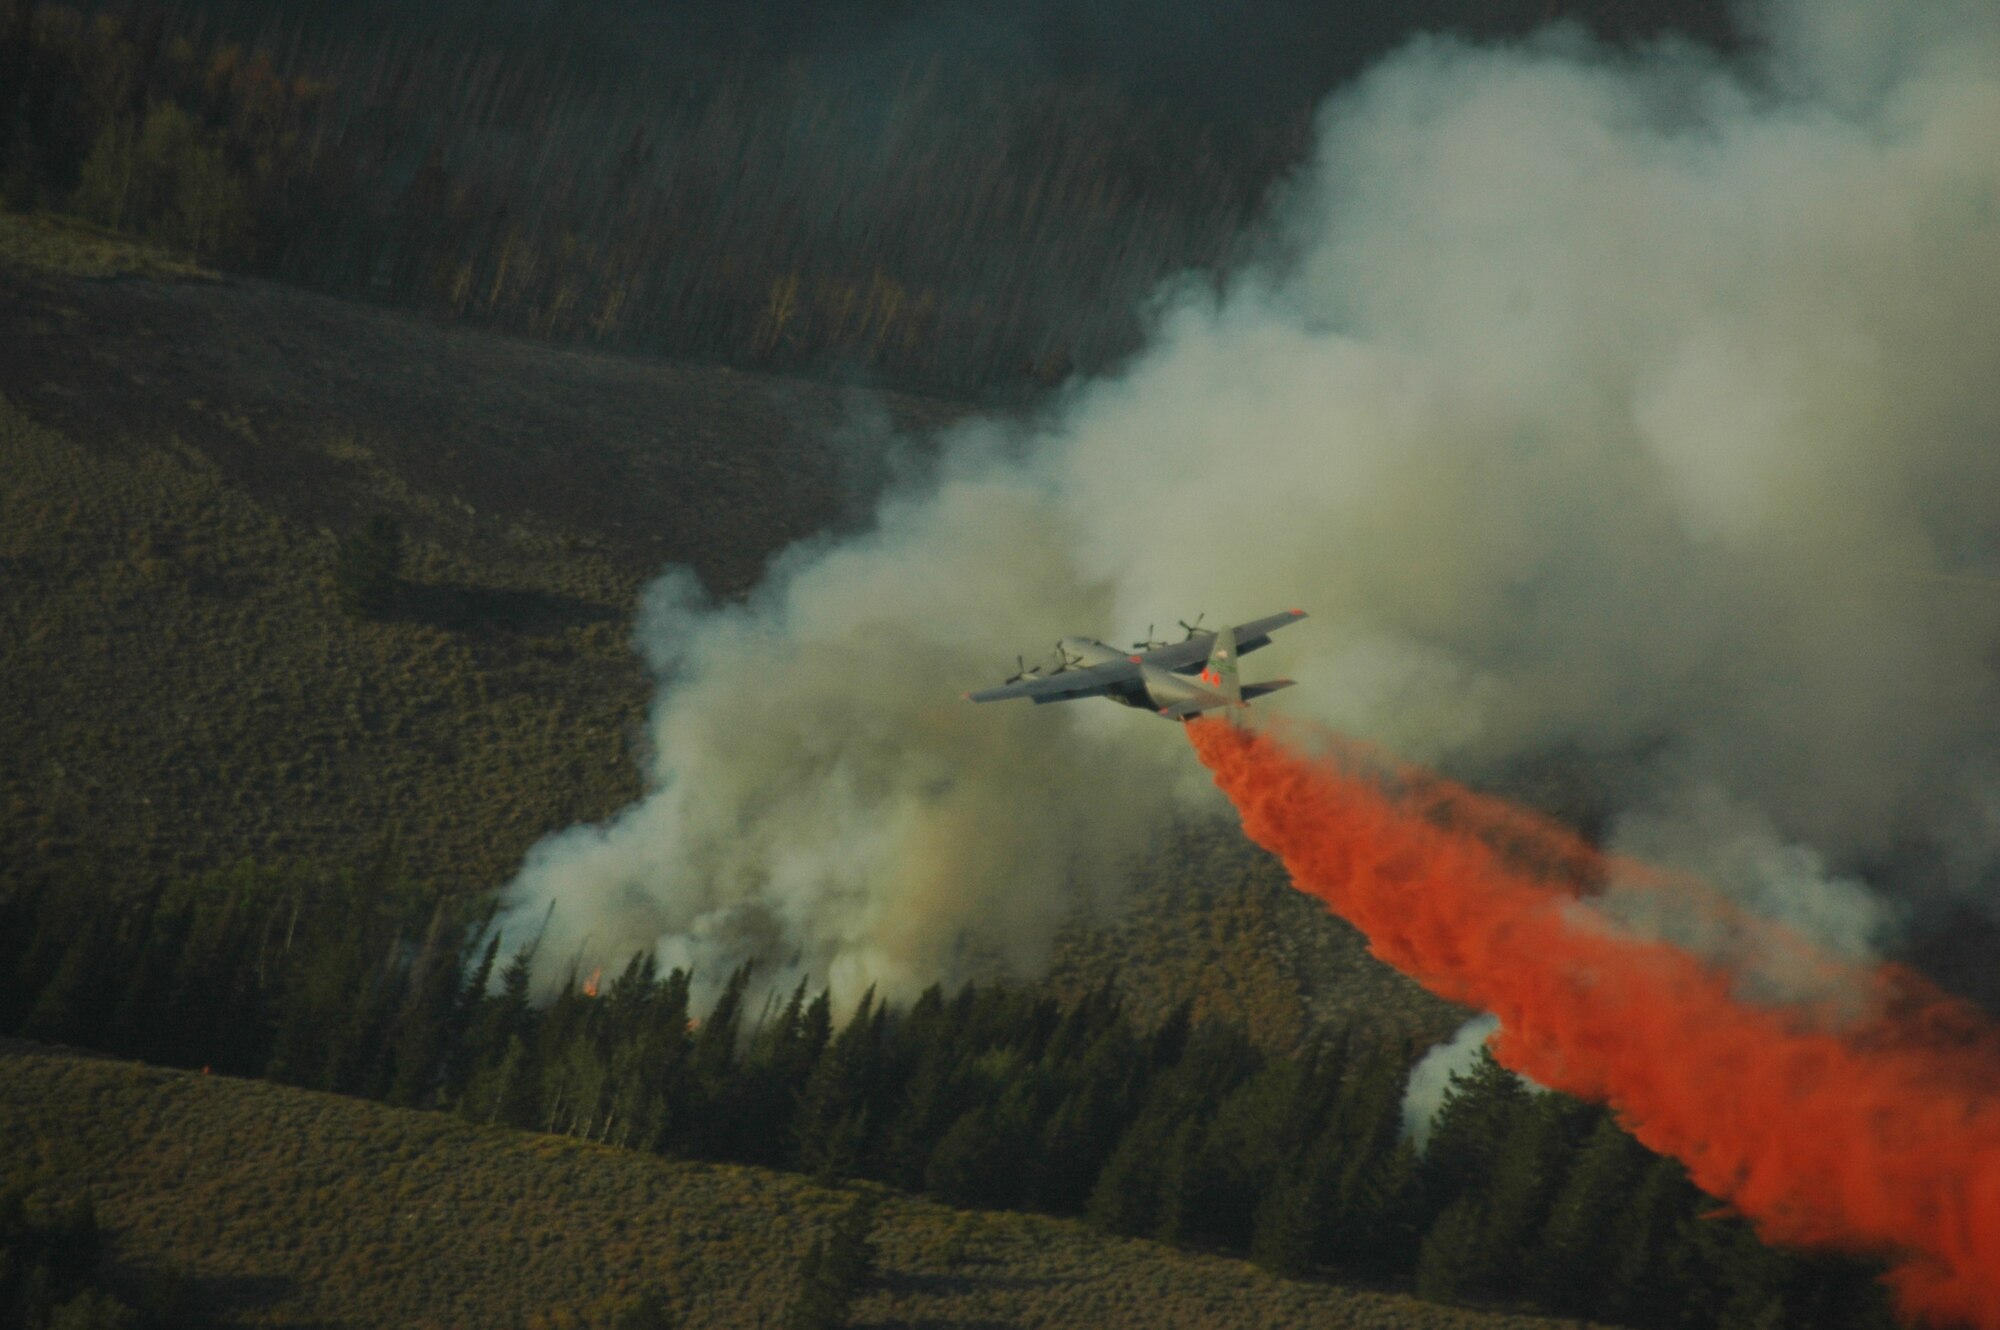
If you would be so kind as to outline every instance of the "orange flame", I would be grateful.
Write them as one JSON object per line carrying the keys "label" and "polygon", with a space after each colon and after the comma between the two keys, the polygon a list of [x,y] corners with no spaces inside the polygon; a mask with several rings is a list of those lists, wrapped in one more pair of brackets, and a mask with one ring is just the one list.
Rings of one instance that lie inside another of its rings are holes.
{"label": "orange flame", "polygon": [[599,996],[602,967],[597,967],[582,987],[582,995],[589,998],[595,998]]}
{"label": "orange flame", "polygon": [[[1602,855],[1539,816],[1329,738],[1321,756],[1221,721],[1189,725],[1190,741],[1241,814],[1247,834],[1283,859],[1295,883],[1366,932],[1373,953],[1449,999],[1494,1012],[1502,1023],[1493,1051],[1505,1064],[1551,1087],[1609,1103],[1642,1143],[1683,1160],[1697,1185],[1747,1216],[1772,1241],[1892,1256],[1888,1278],[1905,1317],[2000,1329],[2000,1029],[1916,976],[1892,967],[1865,969],[1814,956],[1864,998],[1864,1016],[1844,1018],[1835,1008],[1757,1006],[1738,996],[1735,972],[1670,944],[1636,937],[1575,904],[1578,894],[1630,867]],[[1648,886],[1672,891],[1674,882],[1656,873]]]}

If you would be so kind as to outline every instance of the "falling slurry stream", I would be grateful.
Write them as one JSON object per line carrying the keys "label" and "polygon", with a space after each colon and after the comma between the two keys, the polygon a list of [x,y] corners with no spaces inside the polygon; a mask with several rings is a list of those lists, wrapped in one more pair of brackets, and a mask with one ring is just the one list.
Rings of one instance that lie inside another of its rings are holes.
{"label": "falling slurry stream", "polygon": [[[1626,928],[1590,901],[1595,885],[1643,867],[1618,862],[1533,814],[1392,761],[1355,743],[1303,730],[1252,732],[1220,720],[1189,725],[1191,743],[1240,813],[1248,836],[1282,858],[1296,885],[1363,930],[1375,954],[1450,1000],[1495,1012],[1502,1025],[1493,1047],[1501,1062],[1547,1086],[1609,1104],[1643,1144],[1683,1160],[1699,1187],[1739,1208],[1773,1242],[1888,1255],[1900,1312],[1912,1321],[2000,1328],[2000,1031],[1959,1002],[1896,967],[1845,966],[1841,998],[1778,1004],[1746,996],[1742,970]],[[1689,910],[1708,909],[1696,884],[1687,884]],[[1822,981],[1843,963],[1821,956]],[[1656,874],[1655,890],[1675,891],[1672,880]]]}

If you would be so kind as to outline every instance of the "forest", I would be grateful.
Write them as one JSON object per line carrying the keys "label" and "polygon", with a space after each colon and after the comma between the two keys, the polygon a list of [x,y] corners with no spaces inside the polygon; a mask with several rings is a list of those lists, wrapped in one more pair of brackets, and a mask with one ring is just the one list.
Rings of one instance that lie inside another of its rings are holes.
{"label": "forest", "polygon": [[1659,1329],[1890,1326],[1877,1267],[1863,1260],[1774,1250],[1690,1185],[1679,1163],[1647,1152],[1604,1109],[1529,1088],[1489,1058],[1453,1082],[1421,1153],[1403,1132],[1403,1087],[1416,1050],[1371,1040],[1364,1030],[1324,1033],[1293,1052],[1271,1051],[1231,1023],[1193,1021],[1186,1006],[1150,1023],[1125,1010],[1109,985],[1069,1005],[1024,986],[996,984],[927,992],[903,1008],[865,996],[851,1013],[801,987],[762,998],[750,972],[735,973],[705,1008],[692,1001],[693,977],[635,956],[616,974],[572,972],[551,1002],[529,1001],[530,949],[502,958],[483,918],[401,877],[389,848],[361,870],[336,874],[247,864],[114,901],[82,865],[0,895],[0,1029],[175,1066],[257,1077],[681,1158],[749,1163],[799,1171],[825,1182],[866,1178],[956,1205],[1080,1216],[1102,1231],[1245,1255],[1278,1273],[1407,1288],[1430,1300],[1526,1308]]}
{"label": "forest", "polygon": [[1329,6],[1274,0],[1225,13],[1213,6],[1045,5],[1021,8],[874,3],[427,5],[217,3],[74,6],[0,0],[0,206],[69,212],[181,248],[212,265],[550,340],[976,395],[1002,394],[1113,366],[1139,344],[1160,290],[1219,280],[1254,249],[1244,239],[1266,196],[1306,159],[1315,107],[1342,80],[1422,27],[1504,38],[1566,16],[1615,43],[1681,30],[1720,46],[1733,40],[1719,4],[1653,0]]}
{"label": "forest", "polygon": [[[1143,338],[1150,299],[1176,274],[1197,290],[1246,260],[1246,226],[1308,152],[1315,105],[1342,80],[1421,25],[1505,38],[1567,15],[1614,44],[1675,28],[1727,45],[1720,5],[1441,1],[1395,6],[1251,5],[1243,33],[1215,33],[1201,7],[1033,4],[995,46],[956,42],[969,6],[768,0],[716,21],[717,6],[549,3],[381,3],[53,4],[0,0],[0,207],[71,214],[179,249],[210,265],[538,339],[982,396],[1112,367]],[[530,954],[500,955],[481,907],[406,878],[391,845],[354,871],[264,863],[106,890],[114,873],[82,852],[46,873],[0,874],[0,1031],[179,1067],[248,1076],[677,1158],[764,1164],[831,1182],[863,1178],[959,1205],[1078,1216],[1102,1231],[1246,1256],[1273,1271],[1662,1329],[1889,1326],[1875,1264],[1771,1249],[1600,1108],[1530,1089],[1489,1059],[1453,1085],[1422,1152],[1404,1135],[1402,1091],[1417,1050],[1346,1028],[1279,1051],[1235,1025],[1126,1009],[1111,985],[1075,1002],[1001,983],[843,1009],[803,987],[771,996],[749,971],[722,984],[634,959],[615,974],[573,972],[550,1002],[529,1001]],[[88,1209],[41,1216],[0,1195],[0,1320],[140,1324],[87,1281],[100,1237]],[[364,610],[382,581],[359,544],[342,599]],[[620,42],[614,19],[643,24],[659,44]],[[1329,27],[1287,41],[1308,9]]]}

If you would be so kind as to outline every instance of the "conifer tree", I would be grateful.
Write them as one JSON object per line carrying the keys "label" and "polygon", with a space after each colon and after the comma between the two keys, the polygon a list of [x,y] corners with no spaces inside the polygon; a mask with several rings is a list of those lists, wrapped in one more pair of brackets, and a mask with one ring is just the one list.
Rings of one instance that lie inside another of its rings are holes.
{"label": "conifer tree", "polygon": [[1491,1283],[1495,1274],[1490,1265],[1494,1252],[1485,1238],[1488,1220],[1482,1200],[1476,1191],[1466,1191],[1448,1205],[1430,1226],[1421,1243],[1415,1267],[1414,1287],[1418,1296],[1430,1301],[1457,1302]]}
{"label": "conifer tree", "polygon": [[851,1018],[819,1058],[800,1095],[792,1123],[795,1166],[825,1183],[855,1173],[865,1152],[871,1088],[882,1029],[876,1019],[875,997],[872,988],[864,997]]}
{"label": "conifer tree", "polygon": [[1319,1243],[1321,1189],[1311,1177],[1287,1171],[1275,1177],[1263,1193],[1255,1217],[1248,1255],[1255,1263],[1277,1274],[1297,1278],[1312,1273]]}
{"label": "conifer tree", "polygon": [[101,999],[110,975],[101,971],[111,935],[101,911],[92,911],[88,922],[79,929],[53,975],[36,998],[21,1029],[29,1038],[45,1042],[91,1044],[102,1027]]}
{"label": "conifer tree", "polygon": [[878,1177],[910,1192],[924,1189],[934,1148],[964,1110],[967,1097],[954,1055],[940,1027],[934,1027],[934,1039],[905,1085],[896,1113],[883,1134],[878,1154]]}
{"label": "conifer tree", "polygon": [[1203,1173],[1205,1134],[1200,1118],[1190,1117],[1178,1123],[1167,1137],[1166,1147],[1158,1166],[1153,1234],[1160,1242],[1185,1243],[1196,1239],[1207,1199]]}
{"label": "conifer tree", "polygon": [[1453,1074],[1433,1122],[1422,1171],[1427,1217],[1432,1218],[1470,1189],[1476,1188],[1490,1175],[1496,1155],[1512,1123],[1516,1110],[1527,1103],[1529,1094],[1519,1078],[1499,1064],[1483,1047],[1470,1071]]}
{"label": "conifer tree", "polygon": [[[1607,1244],[1609,1257],[1597,1313],[1607,1319],[1649,1330],[1667,1330],[1678,1318],[1671,1309],[1688,1306],[1699,1322],[1699,1309],[1705,1302],[1715,1317],[1723,1311],[1719,1297],[1702,1293],[1700,1285],[1717,1286],[1717,1279],[1700,1277],[1689,1267],[1702,1257],[1687,1240],[1692,1234],[1724,1238],[1724,1229],[1687,1229],[1699,1195],[1687,1180],[1683,1166],[1670,1158],[1654,1158],[1644,1171],[1638,1189],[1621,1212]],[[1717,1269],[1728,1261],[1703,1262]]]}
{"label": "conifer tree", "polygon": [[337,550],[333,573],[335,591],[341,609],[355,617],[381,616],[394,602],[403,555],[403,538],[400,525],[392,516],[380,513],[371,516],[360,529],[342,540]]}
{"label": "conifer tree", "polygon": [[482,1014],[493,1000],[487,994],[501,939],[496,931],[488,939],[472,972],[454,996],[450,1022],[446,1029],[439,1096],[444,1104],[456,1104],[463,1096],[468,1081],[487,1050],[480,1026]]}
{"label": "conifer tree", "polygon": [[114,1051],[156,1062],[171,1060],[171,1042],[163,1036],[170,1017],[166,1005],[173,970],[187,934],[188,911],[173,895],[165,886],[155,895],[141,928],[143,939],[111,1016],[104,1038]]}
{"label": "conifer tree", "polygon": [[1158,1221],[1159,1161],[1168,1143],[1166,1126],[1155,1118],[1142,1118],[1124,1134],[1102,1169],[1092,1189],[1086,1213],[1091,1224],[1104,1232],[1133,1236],[1151,1233]]}
{"label": "conifer tree", "polygon": [[457,940],[461,930],[451,926],[442,903],[434,911],[430,925],[404,985],[407,996],[391,1025],[384,1032],[384,1042],[392,1051],[392,1076],[385,1095],[389,1103],[413,1107],[427,1107],[441,1085],[444,1059],[463,983]]}
{"label": "conifer tree", "polygon": [[1344,1171],[1338,1194],[1340,1245],[1331,1255],[1343,1268],[1365,1278],[1384,1280],[1402,1278],[1409,1273],[1418,1250],[1420,1212],[1419,1165],[1412,1144],[1401,1140],[1358,1167],[1352,1164]]}
{"label": "conifer tree", "polygon": [[1598,1310],[1608,1251],[1620,1217],[1631,1201],[1650,1156],[1609,1114],[1602,1112],[1553,1201],[1540,1240],[1529,1266],[1529,1286],[1542,1306],[1570,1315],[1595,1315]]}
{"label": "conifer tree", "polygon": [[1111,1150],[1108,1128],[1111,1115],[1106,1110],[1105,1092],[1097,1084],[1087,1084],[1082,1090],[1064,1098],[1042,1127],[1036,1147],[1025,1161],[1027,1167],[1026,1200],[1032,1207],[1058,1214],[1080,1214],[1089,1200],[1092,1186]]}
{"label": "conifer tree", "polygon": [[1291,1058],[1277,1058],[1239,1086],[1218,1105],[1209,1124],[1199,1169],[1205,1185],[1197,1230],[1205,1241],[1245,1250],[1251,1242],[1262,1197],[1288,1159],[1300,1152],[1304,1116],[1301,1111],[1309,1074],[1305,1065]]}
{"label": "conifer tree", "polygon": [[875,1201],[866,1196],[857,1198],[841,1216],[827,1240],[815,1239],[800,1266],[800,1291],[783,1321],[787,1330],[834,1330],[847,1324],[851,1304],[873,1276],[876,1256],[872,1235],[875,1218]]}
{"label": "conifer tree", "polygon": [[1577,1121],[1589,1112],[1567,1097],[1541,1094],[1517,1106],[1494,1155],[1489,1176],[1480,1184],[1485,1219],[1475,1292],[1495,1298],[1511,1295],[1520,1287],[1523,1260],[1545,1220],[1548,1207],[1575,1150],[1573,1136]]}

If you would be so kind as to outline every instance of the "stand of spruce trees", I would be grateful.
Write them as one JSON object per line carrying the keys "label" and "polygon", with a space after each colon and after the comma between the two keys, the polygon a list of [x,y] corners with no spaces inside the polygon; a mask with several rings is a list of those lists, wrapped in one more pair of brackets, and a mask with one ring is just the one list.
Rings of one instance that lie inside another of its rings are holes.
{"label": "stand of spruce trees", "polygon": [[[1414,1052],[1351,1033],[1322,1036],[1294,1055],[1264,1051],[1233,1025],[1193,1021],[1184,1006],[1156,1025],[1134,1021],[1109,986],[1070,1006],[1021,986],[934,987],[905,1008],[866,997],[847,1014],[804,987],[756,1001],[750,972],[735,973],[706,1011],[691,1006],[689,975],[636,956],[592,997],[573,979],[543,1005],[529,1000],[530,955],[500,958],[483,913],[452,910],[396,875],[388,851],[362,872],[333,874],[245,865],[121,901],[107,896],[86,864],[62,879],[0,887],[0,1029],[186,1067],[200,1066],[679,1157],[737,1161],[802,1171],[823,1179],[867,1178],[967,1207],[1021,1208],[1083,1217],[1102,1230],[1247,1255],[1275,1271],[1408,1287],[1428,1298],[1527,1307],[1648,1328],[1880,1327],[1890,1325],[1874,1266],[1769,1249],[1690,1186],[1677,1163],[1648,1154],[1603,1109],[1529,1090],[1488,1058],[1452,1086],[1421,1157],[1403,1136],[1402,1091]],[[828,1305],[847,1281],[828,1265]]]}
{"label": "stand of spruce trees", "polygon": [[[1678,29],[1729,42],[1722,0],[1432,0],[1355,6],[1287,2],[1174,36],[1153,6],[1129,6],[1129,31],[1108,43],[1084,31],[1112,16],[1049,3],[1050,58],[1000,59],[902,20],[923,6],[847,4],[857,34],[879,33],[880,48],[771,44],[771,8],[692,5],[601,6],[300,4],[299,0],[0,1],[0,207],[68,212],[177,246],[216,264],[543,338],[975,393],[1009,390],[1111,366],[1138,345],[1152,296],[1166,279],[1227,268],[1266,192],[1305,160],[1315,105],[1338,81],[1423,27],[1504,38],[1566,16],[1614,40]],[[1260,23],[1257,65],[1217,68],[1215,47]],[[1140,38],[1174,47],[1136,66],[1120,56]],[[664,22],[677,38],[644,47],[631,38]],[[1150,86],[1146,69],[1180,68],[1170,87]],[[1010,5],[992,5],[995,28],[1022,23]],[[793,5],[798,18],[839,5]]]}

